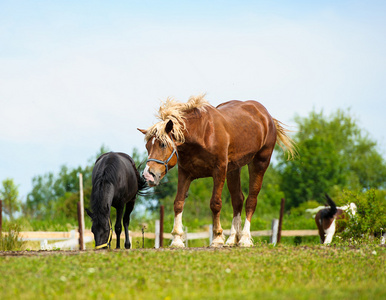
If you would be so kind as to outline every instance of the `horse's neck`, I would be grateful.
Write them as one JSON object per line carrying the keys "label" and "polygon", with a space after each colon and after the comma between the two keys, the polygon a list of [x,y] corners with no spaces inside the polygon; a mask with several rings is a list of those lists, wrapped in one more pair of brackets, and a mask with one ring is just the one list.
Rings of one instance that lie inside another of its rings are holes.
{"label": "horse's neck", "polygon": [[212,107],[207,107],[205,111],[196,111],[191,113],[186,116],[185,123],[185,136],[186,144],[196,144],[202,146],[204,146],[206,138],[208,139],[211,132],[207,126],[212,126],[213,122]]}

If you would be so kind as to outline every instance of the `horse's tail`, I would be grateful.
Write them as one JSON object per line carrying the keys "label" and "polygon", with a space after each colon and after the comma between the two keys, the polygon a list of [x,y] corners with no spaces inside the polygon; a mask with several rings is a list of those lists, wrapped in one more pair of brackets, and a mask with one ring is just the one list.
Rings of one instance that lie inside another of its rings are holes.
{"label": "horse's tail", "polygon": [[330,209],[327,209],[325,215],[324,213],[323,217],[328,218],[333,218],[334,216],[337,212],[337,208],[335,203],[326,193],[325,195],[327,202],[330,207]]}
{"label": "horse's tail", "polygon": [[276,119],[273,118],[277,132],[277,143],[283,150],[284,151],[288,151],[288,160],[294,159],[298,154],[295,142],[289,137],[288,133],[291,132],[291,131],[283,127],[286,126],[281,122]]}
{"label": "horse's tail", "polygon": [[139,175],[138,182],[138,191],[141,191],[147,188],[148,188],[147,182],[145,178],[141,175]]}
{"label": "horse's tail", "polygon": [[138,189],[137,193],[142,196],[144,196],[148,194],[145,192],[140,192],[142,191],[149,187],[145,178],[140,174],[139,169],[140,169],[142,165],[146,160],[140,162],[138,166],[136,166],[135,161],[130,156],[128,157],[131,163],[133,169],[137,177],[138,185]]}

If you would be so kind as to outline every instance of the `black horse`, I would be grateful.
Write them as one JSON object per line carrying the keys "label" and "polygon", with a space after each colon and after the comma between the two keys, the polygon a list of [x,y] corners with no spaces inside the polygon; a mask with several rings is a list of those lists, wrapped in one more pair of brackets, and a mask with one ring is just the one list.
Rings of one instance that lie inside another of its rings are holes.
{"label": "black horse", "polygon": [[[92,174],[92,182],[91,205],[92,212],[86,209],[87,213],[92,218],[92,231],[94,235],[96,249],[98,249],[110,247],[110,243],[112,238],[112,228],[110,218],[111,205],[115,208],[117,213],[115,227],[115,232],[117,237],[116,248],[120,249],[120,235],[122,231],[122,214],[125,233],[125,248],[130,250],[131,246],[128,228],[130,221],[130,215],[134,207],[136,197],[137,193],[146,187],[146,181],[139,173],[132,158],[128,155],[123,153],[110,152],[104,154],[97,159]],[[124,215],[123,212],[125,205],[126,207]]]}

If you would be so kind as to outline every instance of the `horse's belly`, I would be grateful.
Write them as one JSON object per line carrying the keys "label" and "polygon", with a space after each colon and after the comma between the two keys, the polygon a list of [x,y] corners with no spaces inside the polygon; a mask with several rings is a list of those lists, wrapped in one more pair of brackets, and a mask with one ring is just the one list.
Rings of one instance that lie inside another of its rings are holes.
{"label": "horse's belly", "polygon": [[228,163],[227,172],[232,171],[240,168],[250,163],[255,155],[257,153],[253,153],[253,154],[246,155],[242,157],[237,160],[229,160]]}

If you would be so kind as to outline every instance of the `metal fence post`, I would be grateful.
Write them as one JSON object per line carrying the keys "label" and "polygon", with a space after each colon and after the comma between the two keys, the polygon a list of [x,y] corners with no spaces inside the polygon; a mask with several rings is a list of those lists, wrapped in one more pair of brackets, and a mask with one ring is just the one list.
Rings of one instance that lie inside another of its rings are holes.
{"label": "metal fence post", "polygon": [[272,228],[272,234],[270,238],[270,244],[271,242],[274,246],[275,245],[277,244],[278,230],[279,224],[279,220],[277,219],[273,219],[272,221],[272,225],[271,230]]}
{"label": "metal fence post", "polygon": [[155,247],[156,249],[160,248],[160,220],[155,220]]}

